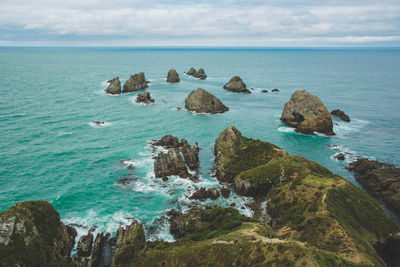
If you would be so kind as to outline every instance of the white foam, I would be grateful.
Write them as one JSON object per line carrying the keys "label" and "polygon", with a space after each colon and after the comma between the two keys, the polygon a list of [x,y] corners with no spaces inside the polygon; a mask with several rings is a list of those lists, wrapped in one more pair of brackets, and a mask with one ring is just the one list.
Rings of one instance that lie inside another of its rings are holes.
{"label": "white foam", "polygon": [[58,136],[72,135],[72,132],[66,132],[63,131],[59,132]]}
{"label": "white foam", "polygon": [[95,128],[99,128],[112,126],[112,123],[106,122],[105,122],[101,124],[97,124],[94,122],[90,122],[88,123],[90,127]]}
{"label": "white foam", "polygon": [[279,132],[286,133],[296,133],[295,130],[295,128],[290,127],[286,126],[282,126],[277,129]]}
{"label": "white foam", "polygon": [[347,122],[336,120],[335,119],[334,123],[333,127],[334,131],[338,137],[344,137],[348,134],[356,133],[361,131],[364,128],[372,122],[364,120],[357,119],[353,119],[349,122]]}

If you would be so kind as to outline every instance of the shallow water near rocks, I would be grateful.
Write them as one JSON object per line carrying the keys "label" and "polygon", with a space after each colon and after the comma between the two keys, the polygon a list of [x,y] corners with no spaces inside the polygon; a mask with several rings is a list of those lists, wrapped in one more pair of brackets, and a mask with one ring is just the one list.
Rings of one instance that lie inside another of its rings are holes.
{"label": "shallow water near rocks", "polygon": [[[300,155],[320,163],[336,173],[357,184],[351,173],[344,169],[345,164],[360,155],[399,165],[400,161],[400,49],[140,49],[118,48],[15,48],[1,47],[0,54],[0,211],[5,210],[19,201],[41,199],[49,200],[60,214],[64,222],[80,224],[78,228],[81,235],[90,227],[97,226],[97,231],[115,232],[119,225],[129,223],[133,217],[149,224],[164,215],[166,210],[178,207],[187,209],[191,202],[185,198],[197,188],[219,186],[210,173],[214,164],[213,145],[218,134],[229,125],[234,125],[246,136],[274,143],[292,154]],[[347,123],[334,118],[336,135],[328,137],[321,135],[309,136],[295,133],[293,129],[281,124],[279,120],[284,104],[296,89],[305,89],[319,97],[329,110],[342,109],[350,116],[351,122]],[[200,147],[201,177],[197,183],[171,176],[167,182],[153,178],[153,150],[149,142],[166,134],[172,134],[186,139],[192,144],[197,141]],[[148,90],[156,102],[147,106],[133,103],[137,93],[111,96],[104,93],[107,80],[119,76],[122,83],[132,74],[143,71],[150,82]],[[184,98],[198,87],[204,88],[219,98],[230,109],[225,114],[199,115],[184,110]],[[253,94],[235,94],[221,88],[233,75],[239,75]],[[222,198],[205,203],[227,206],[233,201],[241,212],[249,214],[248,208],[241,209],[246,199],[233,194],[228,200]],[[202,81],[183,74],[192,66],[205,69],[208,78]],[[170,68],[175,68],[181,77],[181,83],[166,84],[166,76]],[[149,238],[172,239],[165,224],[162,229]],[[118,180],[128,176],[140,177],[126,186],[118,184]],[[339,162],[332,156],[341,152],[347,153],[345,162]],[[280,88],[278,93],[262,93],[263,88],[269,90]],[[130,159],[128,166],[119,161]],[[106,122],[97,126],[94,121]]]}

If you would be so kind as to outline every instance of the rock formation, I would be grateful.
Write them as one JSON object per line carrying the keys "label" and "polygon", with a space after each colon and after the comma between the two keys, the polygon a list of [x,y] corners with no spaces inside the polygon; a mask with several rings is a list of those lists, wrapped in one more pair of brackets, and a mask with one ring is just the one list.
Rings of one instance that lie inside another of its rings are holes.
{"label": "rock formation", "polygon": [[281,121],[286,124],[292,127],[296,128],[296,131],[301,133],[308,134],[312,134],[315,132],[317,132],[329,135],[333,135],[333,127],[332,120],[331,116],[324,105],[319,98],[311,94],[304,90],[298,90],[293,93],[290,100],[285,104],[283,112],[282,111]]}
{"label": "rock formation", "polygon": [[190,146],[187,141],[186,139],[182,138],[181,143],[182,144],[181,151],[184,157],[184,159],[186,163],[191,170],[196,170],[199,166],[199,159],[198,154],[200,149],[197,142],[195,142],[193,146]]}
{"label": "rock formation", "polygon": [[220,190],[221,194],[224,198],[228,198],[230,194],[230,187],[228,183],[223,183]]}
{"label": "rock formation", "polygon": [[87,257],[91,255],[93,240],[93,234],[89,232],[87,235],[84,235],[79,239],[77,247],[78,257]]}
{"label": "rock formation", "polygon": [[190,177],[184,161],[181,156],[178,149],[172,148],[174,149],[169,149],[167,153],[160,152],[155,158],[154,163],[154,168],[155,176],[159,178],[172,175],[176,175],[185,178]]}
{"label": "rock formation", "polygon": [[60,265],[70,263],[70,253],[75,242],[74,240],[77,234],[75,229],[64,225],[61,221],[58,213],[48,201],[37,200],[39,201],[32,201],[20,202],[11,208],[0,213],[0,266],[46,266],[54,262],[59,262]]}
{"label": "rock formation", "polygon": [[205,80],[207,77],[203,68],[200,68],[194,75],[193,73],[193,77],[201,79],[201,80]]}
{"label": "rock formation", "polygon": [[144,231],[143,226],[136,221],[134,221],[129,225],[125,227],[121,227],[117,229],[116,242],[116,246],[117,248],[121,248],[128,245],[135,245],[144,244],[145,242],[145,235]]}
{"label": "rock formation", "polygon": [[268,90],[265,90],[265,89],[260,92],[264,93],[268,93]]}
{"label": "rock formation", "polygon": [[342,111],[338,109],[331,111],[331,114],[338,117],[343,121],[348,122],[350,122],[350,119],[348,115],[347,115]]}
{"label": "rock formation", "polygon": [[201,88],[199,88],[196,90],[191,92],[185,100],[185,108],[190,111],[194,111],[198,113],[209,113],[213,114],[218,113],[222,113],[226,111],[228,111],[228,109],[220,100],[210,93],[205,90]]}
{"label": "rock formation", "polygon": [[119,78],[120,77],[117,77],[115,78],[106,82],[110,84],[106,90],[105,89],[106,93],[113,94],[121,94],[121,84]]}
{"label": "rock formation", "polygon": [[181,147],[181,142],[180,144],[178,138],[169,134],[168,134],[164,136],[159,140],[154,142],[154,145],[159,146],[161,146],[168,149],[171,148],[177,148]]}
{"label": "rock formation", "polygon": [[189,69],[190,70],[186,72],[186,74],[192,76],[196,74],[196,69],[194,69],[193,67]]}
{"label": "rock formation", "polygon": [[214,200],[218,198],[220,195],[219,191],[215,188],[210,188],[206,190],[204,187],[201,187],[200,189],[193,193],[193,195],[189,197],[189,199],[193,199],[204,200],[209,198]]}
{"label": "rock formation", "polygon": [[152,99],[149,92],[145,92],[140,94],[137,96],[136,102],[141,103],[147,104],[152,103],[156,102],[154,101],[156,100]]}
{"label": "rock formation", "polygon": [[274,88],[276,89],[272,89],[271,92],[279,92],[281,90]]}
{"label": "rock formation", "polygon": [[136,91],[144,89],[148,87],[147,83],[148,83],[145,78],[145,76],[143,72],[136,74],[130,76],[130,77],[124,84],[122,93],[127,93]]}
{"label": "rock formation", "polygon": [[365,187],[369,191],[379,198],[382,198],[386,205],[395,212],[400,215],[400,168],[396,168],[394,165],[380,162],[373,160],[369,160],[365,158],[361,158],[354,162],[349,165],[348,169],[356,173],[355,177],[357,181]]}
{"label": "rock formation", "polygon": [[178,74],[176,70],[174,69],[170,69],[167,76],[167,82],[171,83],[175,83],[180,82],[180,79]]}
{"label": "rock formation", "polygon": [[250,94],[248,93],[252,93],[246,88],[246,85],[241,79],[239,76],[235,76],[231,78],[231,80],[227,83],[225,84],[223,88],[232,92],[245,93]]}

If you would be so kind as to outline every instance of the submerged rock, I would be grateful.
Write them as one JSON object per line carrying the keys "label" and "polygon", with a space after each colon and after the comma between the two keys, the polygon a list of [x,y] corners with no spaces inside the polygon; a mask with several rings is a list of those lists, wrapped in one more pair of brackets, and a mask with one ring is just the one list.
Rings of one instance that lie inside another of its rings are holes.
{"label": "submerged rock", "polygon": [[59,214],[48,201],[39,200],[33,201],[20,202],[11,208],[0,213],[0,259],[2,266],[46,266],[57,261],[60,264],[67,264],[70,260],[70,254],[75,241],[76,234],[76,230],[63,224],[60,220]]}
{"label": "submerged rock", "polygon": [[105,123],[106,122],[98,121],[97,121],[92,122],[96,125],[104,125]]}
{"label": "submerged rock", "polygon": [[135,74],[131,76],[130,77],[124,84],[122,93],[127,93],[136,91],[144,89],[148,87],[147,83],[148,83],[145,78],[145,76],[143,72],[140,73],[136,74]]}
{"label": "submerged rock", "polygon": [[227,83],[225,84],[223,88],[232,92],[247,93],[247,94],[251,93],[246,87],[246,85],[241,79],[239,76],[235,76],[231,78],[231,80]]}
{"label": "submerged rock", "polygon": [[187,75],[191,75],[192,76],[196,74],[196,69],[194,69],[193,67],[189,69],[190,70],[186,72]]}
{"label": "submerged rock", "polygon": [[376,196],[383,199],[384,203],[391,209],[395,212],[400,215],[400,168],[396,168],[394,165],[380,162],[373,160],[369,160],[365,158],[361,158],[354,162],[349,164],[348,169],[356,173],[355,177],[357,181]]}
{"label": "submerged rock", "polygon": [[185,164],[179,152],[179,149],[173,148],[169,149],[167,153],[162,152],[155,157],[154,164],[154,170],[156,178],[161,178],[166,176],[175,175],[182,177],[180,178],[185,178],[189,177],[189,174]]}
{"label": "submerged rock", "polygon": [[193,76],[202,80],[206,79],[207,77],[203,68],[201,68],[194,74],[193,75]]}
{"label": "submerged rock", "polygon": [[180,79],[178,74],[175,69],[170,69],[167,76],[167,82],[171,83],[175,83],[180,82]]}
{"label": "submerged rock", "polygon": [[147,104],[152,103],[156,102],[154,101],[156,100],[152,99],[149,92],[145,92],[140,94],[137,96],[136,102],[141,103]]}
{"label": "submerged rock", "polygon": [[190,111],[194,111],[200,113],[212,113],[210,114],[222,113],[228,111],[228,107],[225,106],[220,100],[210,93],[205,90],[201,88],[199,88],[196,90],[191,92],[185,100],[185,108]]}
{"label": "submerged rock", "polygon": [[264,93],[268,93],[268,90],[265,90],[265,89],[260,92]]}
{"label": "submerged rock", "polygon": [[282,111],[281,121],[286,124],[292,127],[296,128],[296,131],[301,133],[308,134],[312,134],[315,132],[317,132],[329,135],[333,135],[333,128],[332,119],[330,114],[324,105],[318,97],[309,93],[305,90],[298,90],[293,93],[290,100],[285,104],[283,112]]}
{"label": "submerged rock", "polygon": [[135,181],[139,180],[141,178],[137,177],[128,176],[118,180],[117,183],[123,185],[128,185]]}
{"label": "submerged rock", "polygon": [[347,115],[342,111],[338,109],[331,111],[331,114],[338,117],[343,121],[348,122],[350,122],[350,119],[348,115]]}
{"label": "submerged rock", "polygon": [[106,93],[113,94],[121,94],[121,84],[119,78],[120,77],[117,77],[115,78],[106,82],[110,84],[106,90],[105,89]]}
{"label": "submerged rock", "polygon": [[79,239],[77,247],[78,257],[87,257],[91,255],[92,246],[93,240],[93,234],[89,232],[87,235],[84,235]]}
{"label": "submerged rock", "polygon": [[272,89],[271,92],[279,92],[281,90],[274,88],[276,89]]}

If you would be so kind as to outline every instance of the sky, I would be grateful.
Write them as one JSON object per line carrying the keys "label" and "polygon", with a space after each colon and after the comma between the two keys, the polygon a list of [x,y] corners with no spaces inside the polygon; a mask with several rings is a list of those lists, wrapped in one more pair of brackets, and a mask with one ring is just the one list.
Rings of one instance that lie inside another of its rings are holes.
{"label": "sky", "polygon": [[271,1],[251,0],[199,0],[195,1],[165,0],[113,0],[0,0],[0,45],[77,46],[218,46],[259,47],[281,47],[382,46],[400,47],[400,0],[275,0]]}

